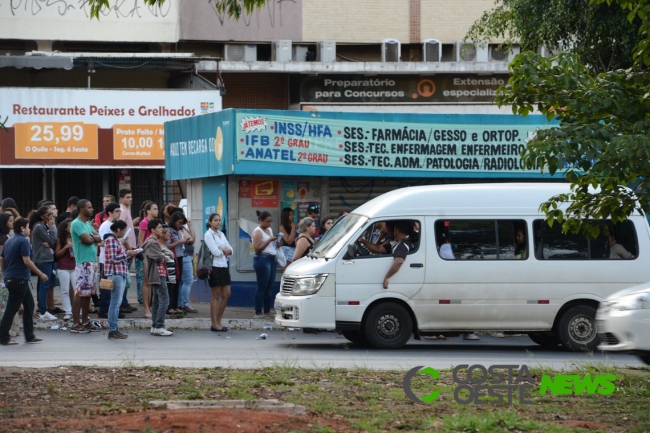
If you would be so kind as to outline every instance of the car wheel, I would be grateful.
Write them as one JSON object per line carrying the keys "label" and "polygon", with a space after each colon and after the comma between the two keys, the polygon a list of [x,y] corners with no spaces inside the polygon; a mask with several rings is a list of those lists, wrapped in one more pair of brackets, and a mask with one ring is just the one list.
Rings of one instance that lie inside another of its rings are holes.
{"label": "car wheel", "polygon": [[341,333],[346,339],[355,344],[361,345],[365,345],[366,341],[363,335],[360,331],[341,331]]}
{"label": "car wheel", "polygon": [[557,333],[563,346],[568,349],[574,351],[591,351],[595,350],[600,342],[600,339],[597,334],[597,330],[595,320],[596,310],[590,306],[576,306],[569,309],[563,314],[558,326]]}
{"label": "car wheel", "polygon": [[535,343],[541,346],[546,347],[554,347],[560,344],[560,340],[557,335],[551,332],[532,332],[528,334],[529,338]]}
{"label": "car wheel", "polygon": [[383,349],[395,349],[403,347],[411,337],[412,331],[412,320],[410,315],[406,309],[400,305],[392,302],[387,302],[376,305],[367,316],[362,326],[363,335],[367,343],[374,348]]}
{"label": "car wheel", "polygon": [[638,356],[641,360],[643,362],[647,365],[650,365],[650,352],[641,352],[637,353]]}

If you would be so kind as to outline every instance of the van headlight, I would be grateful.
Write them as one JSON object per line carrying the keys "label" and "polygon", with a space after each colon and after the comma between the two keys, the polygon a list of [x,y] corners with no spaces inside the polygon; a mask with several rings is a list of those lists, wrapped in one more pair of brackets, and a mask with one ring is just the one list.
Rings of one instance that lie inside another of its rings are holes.
{"label": "van headlight", "polygon": [[625,296],[616,301],[612,307],[622,311],[633,310],[646,309],[650,309],[650,293],[645,293],[641,294],[636,294]]}
{"label": "van headlight", "polygon": [[298,295],[296,296],[306,295],[310,295],[315,293],[319,291],[326,279],[329,274],[317,274],[315,275],[309,275],[301,277],[296,278],[295,283],[292,289],[292,295]]}

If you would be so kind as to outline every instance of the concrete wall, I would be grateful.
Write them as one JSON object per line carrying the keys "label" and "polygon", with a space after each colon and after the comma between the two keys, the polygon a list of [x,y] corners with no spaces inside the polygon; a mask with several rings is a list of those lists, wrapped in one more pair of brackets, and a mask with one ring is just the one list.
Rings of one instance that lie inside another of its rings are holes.
{"label": "concrete wall", "polygon": [[53,40],[75,40],[117,42],[176,42],[179,37],[179,0],[168,0],[159,8],[151,8],[143,6],[142,2],[131,0],[116,2],[113,8],[100,14],[100,21],[90,20],[88,2],[70,1],[49,1],[16,0],[0,2],[0,39]]}
{"label": "concrete wall", "polygon": [[444,43],[452,43],[463,39],[470,26],[481,16],[483,12],[494,8],[494,0],[457,0],[453,1],[443,0],[422,0],[420,5],[421,11],[421,27],[420,34],[422,39],[431,38],[435,38]]}
{"label": "concrete wall", "polygon": [[303,16],[304,24],[303,41],[314,42],[321,40],[334,40],[338,43],[377,43],[386,38],[394,38],[405,44],[409,39],[409,0],[330,0],[326,1],[306,1],[303,8]]}
{"label": "concrete wall", "polygon": [[293,41],[298,41],[302,39],[302,16],[303,0],[294,0],[290,1],[267,1],[265,6],[260,10],[256,10],[249,16],[242,16],[240,20],[236,21],[225,14],[218,14],[212,3],[207,1],[193,1],[191,6],[182,7],[180,13],[180,36],[182,40],[225,41],[254,42],[266,42],[281,39],[289,39]]}

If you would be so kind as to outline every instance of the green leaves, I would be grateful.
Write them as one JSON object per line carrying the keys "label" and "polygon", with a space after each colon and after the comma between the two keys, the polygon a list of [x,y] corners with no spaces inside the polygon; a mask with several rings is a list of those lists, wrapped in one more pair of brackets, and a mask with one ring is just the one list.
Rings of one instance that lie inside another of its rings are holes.
{"label": "green leaves", "polygon": [[[266,2],[266,0],[215,0],[210,2],[219,13],[227,13],[230,18],[239,19],[243,11],[246,15],[250,15],[254,9],[260,9]],[[99,13],[105,9],[110,9],[110,0],[87,0],[90,7],[90,18],[99,20]],[[144,4],[148,6],[161,6],[166,0],[143,0]]]}

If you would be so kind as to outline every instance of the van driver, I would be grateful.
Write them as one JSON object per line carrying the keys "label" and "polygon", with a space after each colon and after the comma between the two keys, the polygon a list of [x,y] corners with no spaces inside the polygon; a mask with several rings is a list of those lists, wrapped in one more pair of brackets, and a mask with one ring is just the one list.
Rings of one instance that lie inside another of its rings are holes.
{"label": "van driver", "polygon": [[392,250],[392,253],[394,260],[390,268],[384,277],[383,286],[384,289],[388,289],[389,279],[399,271],[409,252],[413,250],[414,245],[409,235],[412,229],[412,223],[408,221],[396,221],[393,232],[395,240],[398,242]]}

